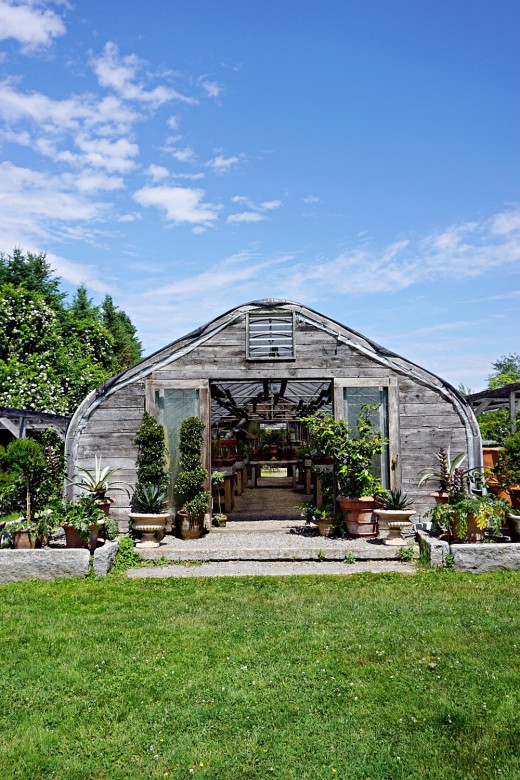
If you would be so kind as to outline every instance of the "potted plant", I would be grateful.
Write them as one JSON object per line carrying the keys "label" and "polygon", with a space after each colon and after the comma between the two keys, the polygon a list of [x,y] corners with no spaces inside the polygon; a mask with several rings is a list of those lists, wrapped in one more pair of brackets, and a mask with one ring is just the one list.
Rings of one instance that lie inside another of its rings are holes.
{"label": "potted plant", "polygon": [[85,493],[81,495],[75,500],[63,500],[55,502],[52,511],[52,518],[56,526],[61,525],[65,532],[67,548],[87,548],[93,553],[96,547],[99,531],[105,522],[105,514],[103,510],[96,502],[93,496]]}
{"label": "potted plant", "polygon": [[21,533],[20,542],[23,535],[29,544],[29,531],[33,532],[38,544],[42,544],[48,532],[47,522],[45,513],[40,513],[40,517],[36,520],[35,511],[35,504],[32,497],[38,491],[38,484],[44,480],[47,463],[41,446],[33,439],[23,438],[12,441],[7,448],[6,462],[10,471],[20,477],[24,482],[26,512],[24,521],[26,528],[20,528]]}
{"label": "potted plant", "polygon": [[451,499],[446,503],[437,505],[430,510],[432,517],[434,530],[448,536],[450,540],[459,543],[477,543],[482,541],[486,528],[490,528],[494,534],[500,534],[505,521],[508,508],[507,504],[491,494],[481,495],[465,493]]}
{"label": "potted plant", "polygon": [[211,495],[203,486],[208,477],[208,471],[200,464],[201,450],[204,440],[203,432],[205,425],[203,421],[193,416],[187,418],[181,423],[179,444],[180,462],[180,468],[175,485],[175,496],[181,508],[177,512],[177,530],[182,539],[196,539],[202,535],[205,515],[207,511]]}
{"label": "potted plant", "polygon": [[133,529],[141,533],[141,541],[136,543],[137,548],[158,548],[164,534],[165,524],[169,516],[169,512],[164,512],[166,501],[166,492],[157,486],[150,483],[138,483],[133,500],[135,510],[129,514]]}
{"label": "potted plant", "polygon": [[212,523],[218,527],[225,527],[227,523],[227,515],[222,512],[220,489],[225,480],[225,476],[223,472],[217,470],[212,472],[211,478],[212,486],[216,489],[218,505],[218,512],[212,515]]}
{"label": "potted plant", "polygon": [[320,536],[330,538],[335,536],[339,529],[340,522],[333,505],[325,505],[321,507],[316,507],[312,502],[304,502],[300,504],[301,516],[305,519],[307,524],[313,523],[317,525]]}
{"label": "potted plant", "polygon": [[8,546],[12,546],[16,549],[34,549],[36,546],[36,534],[34,525],[23,518],[16,520],[8,521],[5,525],[4,531],[6,534],[6,538],[5,542]]}
{"label": "potted plant", "polygon": [[373,512],[378,505],[377,497],[383,490],[380,480],[374,476],[372,468],[372,459],[375,454],[380,454],[388,441],[380,432],[373,430],[369,415],[370,411],[374,409],[374,405],[365,405],[357,420],[357,432],[354,436],[344,420],[335,420],[331,415],[315,415],[303,419],[311,435],[311,448],[317,448],[322,454],[331,458],[333,463],[333,472],[339,494],[337,500],[343,513],[345,524],[350,535],[356,538],[372,538],[378,535],[378,524]]}
{"label": "potted plant", "polygon": [[142,533],[142,540],[136,545],[142,547],[158,547],[164,535],[166,523],[169,517],[169,513],[164,511],[167,497],[167,491],[170,484],[167,463],[167,450],[165,442],[164,428],[153,416],[145,412],[140,426],[135,437],[134,441],[137,446],[137,481],[132,501],[133,511],[129,515],[133,529]]}
{"label": "potted plant", "polygon": [[402,546],[406,545],[406,541],[402,538],[402,529],[406,527],[411,527],[411,523],[410,519],[416,512],[410,508],[413,503],[408,500],[408,496],[399,490],[390,490],[379,496],[380,508],[376,509],[375,512],[379,519],[380,526],[386,526],[390,532],[383,542],[388,545]]}
{"label": "potted plant", "polygon": [[421,470],[418,474],[422,474],[418,483],[419,487],[426,482],[433,480],[437,480],[438,484],[438,490],[430,494],[435,500],[439,504],[448,502],[449,497],[453,491],[454,483],[461,475],[468,473],[461,470],[460,466],[466,457],[465,453],[458,454],[452,461],[450,455],[450,447],[446,448],[440,448],[439,452],[435,453],[435,457],[439,465],[437,469],[426,468]]}
{"label": "potted plant", "polygon": [[124,483],[110,479],[113,474],[117,473],[119,469],[106,466],[102,467],[101,457],[95,455],[95,469],[78,468],[79,475],[75,475],[70,481],[72,485],[78,487],[93,498],[95,503],[102,509],[106,516],[109,514],[110,505],[115,500],[107,495],[109,491],[124,491],[128,492],[125,487],[121,487]]}

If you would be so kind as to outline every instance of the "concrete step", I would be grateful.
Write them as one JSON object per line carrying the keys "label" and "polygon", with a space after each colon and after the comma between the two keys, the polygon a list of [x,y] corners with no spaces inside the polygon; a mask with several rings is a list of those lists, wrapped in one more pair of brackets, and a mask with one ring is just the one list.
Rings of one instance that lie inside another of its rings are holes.
{"label": "concrete step", "polygon": [[219,562],[213,561],[203,563],[199,565],[177,564],[128,570],[126,575],[130,578],[160,578],[177,577],[181,578],[200,577],[222,577],[267,576],[338,575],[342,576],[365,572],[377,573],[392,572],[411,575],[417,571],[414,564],[395,561],[375,561],[371,563],[357,563],[349,564],[338,562],[318,562],[314,561],[298,562],[266,561],[243,561]]}

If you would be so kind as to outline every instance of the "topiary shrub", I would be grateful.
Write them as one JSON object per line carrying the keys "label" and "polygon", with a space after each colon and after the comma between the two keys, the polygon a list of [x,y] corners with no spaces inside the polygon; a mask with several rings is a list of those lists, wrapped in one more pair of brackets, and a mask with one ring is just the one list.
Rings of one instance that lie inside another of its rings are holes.
{"label": "topiary shrub", "polygon": [[151,485],[163,494],[170,486],[170,477],[168,471],[168,459],[163,426],[151,415],[145,412],[139,429],[135,437],[134,441],[138,449],[138,453],[136,462],[137,468],[137,482],[132,505],[136,505]]}
{"label": "topiary shrub", "polygon": [[204,441],[204,433],[205,423],[196,417],[188,417],[181,423],[180,432],[179,450],[180,456],[180,468],[175,485],[175,497],[181,507],[190,514],[201,514],[207,511],[210,493],[204,489],[203,483],[208,477],[208,472],[201,464],[201,451]]}

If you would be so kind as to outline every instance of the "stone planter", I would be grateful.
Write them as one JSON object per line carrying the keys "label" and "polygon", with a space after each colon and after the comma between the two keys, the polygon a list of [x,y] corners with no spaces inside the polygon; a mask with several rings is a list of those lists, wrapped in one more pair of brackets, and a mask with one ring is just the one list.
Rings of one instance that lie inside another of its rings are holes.
{"label": "stone planter", "polygon": [[198,539],[202,536],[205,514],[190,514],[180,509],[177,513],[177,530],[181,539],[186,540]]}
{"label": "stone planter", "polygon": [[168,513],[158,514],[134,513],[129,513],[129,517],[135,530],[140,532],[142,535],[141,541],[136,543],[136,547],[141,549],[154,548],[159,547],[160,540],[164,535],[165,525],[169,515]]}
{"label": "stone planter", "polygon": [[404,527],[412,528],[412,523],[410,518],[415,515],[415,511],[411,510],[390,510],[376,509],[374,513],[378,516],[380,527],[385,526],[389,529],[389,535],[384,539],[384,544],[394,546],[404,546],[408,543],[402,537],[401,532]]}
{"label": "stone planter", "polygon": [[378,521],[374,514],[374,511],[378,505],[374,497],[370,496],[352,497],[338,496],[337,500],[343,513],[344,522],[350,536],[357,538],[374,538],[378,536]]}

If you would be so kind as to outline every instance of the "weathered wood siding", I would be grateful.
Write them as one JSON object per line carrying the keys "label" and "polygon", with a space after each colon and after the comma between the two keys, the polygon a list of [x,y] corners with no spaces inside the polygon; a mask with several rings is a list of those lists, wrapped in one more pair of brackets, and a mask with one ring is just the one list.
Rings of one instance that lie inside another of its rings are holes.
{"label": "weathered wood siding", "polygon": [[[102,456],[104,463],[120,469],[120,478],[132,488],[136,480],[134,438],[146,405],[147,383],[186,380],[258,380],[263,378],[312,379],[333,379],[362,380],[397,377],[398,449],[397,482],[413,501],[418,514],[431,507],[433,502],[429,495],[436,484],[417,485],[419,470],[435,465],[435,453],[442,447],[450,447],[452,455],[468,451],[473,435],[468,417],[454,393],[429,373],[399,357],[377,352],[366,340],[320,315],[300,315],[302,307],[296,306],[295,359],[287,361],[247,361],[246,356],[246,315],[231,317],[225,327],[205,340],[205,330],[172,345],[171,357],[166,350],[146,360],[122,377],[126,385],[117,390],[117,382],[99,404],[86,410],[83,418],[77,423],[76,446],[73,458],[77,466],[92,467],[95,454]],[[116,493],[113,511],[125,529],[128,500],[125,493]],[[194,338],[201,342],[181,357],[179,352],[193,343]]]}

